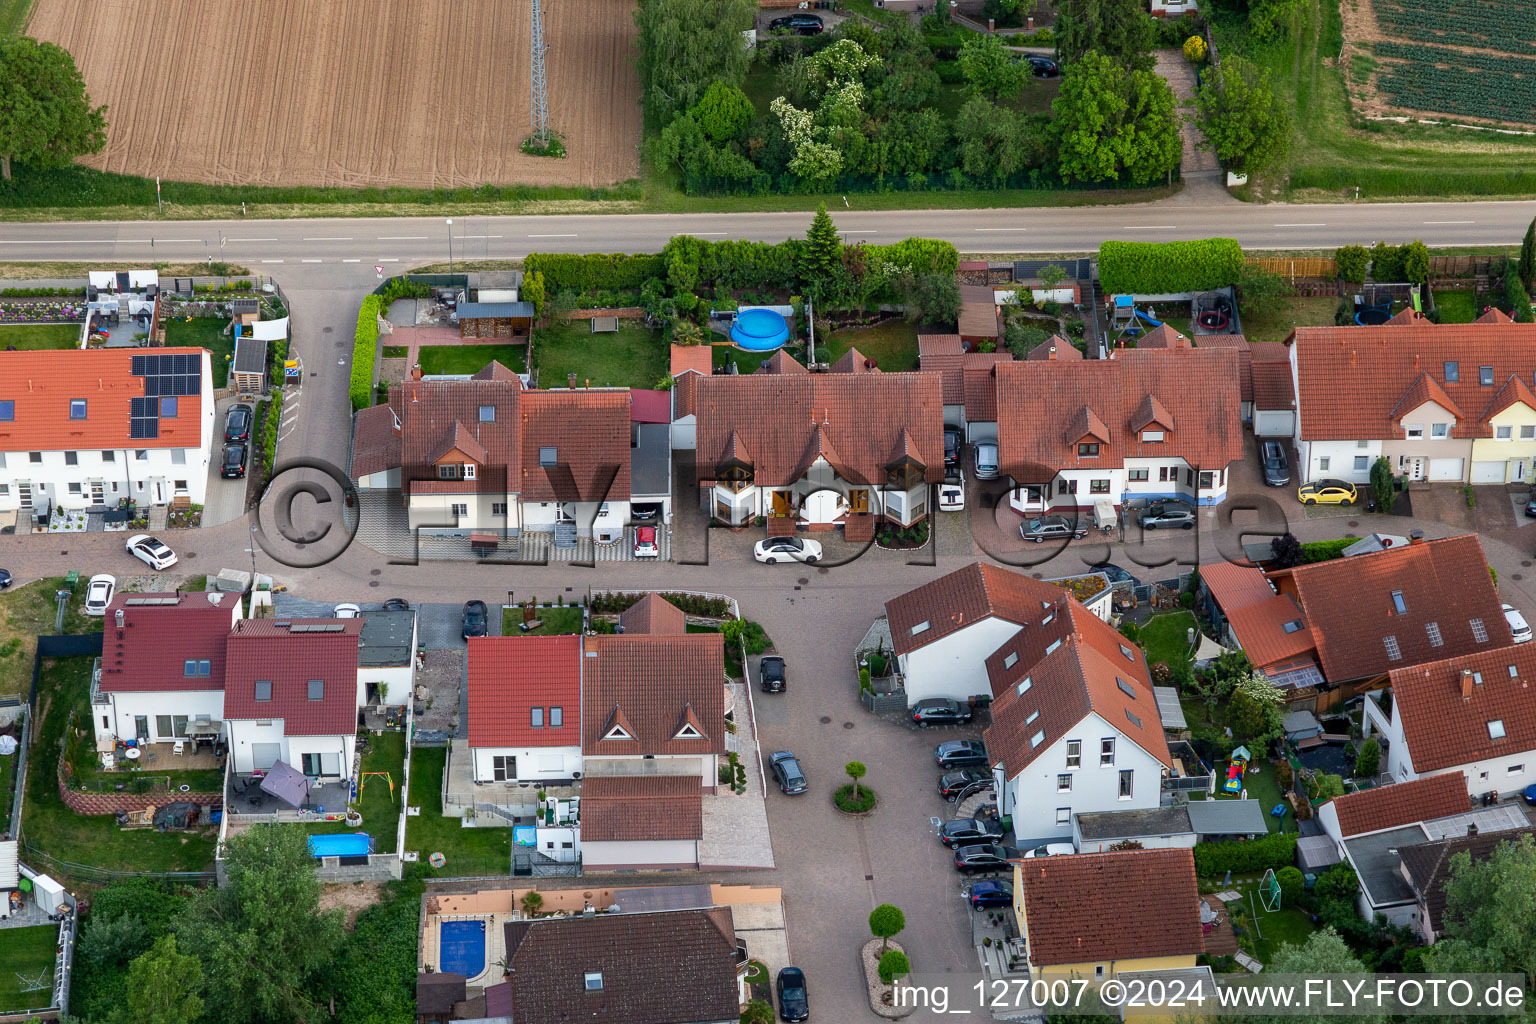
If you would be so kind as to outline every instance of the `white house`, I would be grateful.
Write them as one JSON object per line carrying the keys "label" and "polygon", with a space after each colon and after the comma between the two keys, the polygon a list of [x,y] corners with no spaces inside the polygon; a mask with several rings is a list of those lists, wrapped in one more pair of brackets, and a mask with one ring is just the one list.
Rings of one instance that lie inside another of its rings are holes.
{"label": "white house", "polygon": [[0,360],[0,509],[30,514],[47,510],[115,506],[124,498],[142,505],[167,505],[179,498],[201,505],[205,500],[215,414],[209,353],[201,348],[113,348],[2,352]]}
{"label": "white house", "polygon": [[467,722],[474,783],[507,790],[518,785],[567,783],[581,776],[581,637],[577,635],[474,637],[467,642]]}

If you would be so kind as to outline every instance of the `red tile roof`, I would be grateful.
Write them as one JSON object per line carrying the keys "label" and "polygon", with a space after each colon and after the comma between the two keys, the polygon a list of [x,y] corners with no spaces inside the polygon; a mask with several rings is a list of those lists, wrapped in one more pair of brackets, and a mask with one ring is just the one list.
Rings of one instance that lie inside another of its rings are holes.
{"label": "red tile roof", "polygon": [[704,378],[699,373],[687,372],[676,377],[673,388],[674,416],[679,419],[696,414],[696,402],[698,382]]}
{"label": "red tile roof", "polygon": [[401,439],[395,428],[395,413],[388,403],[360,410],[356,415],[350,467],[351,477],[358,478],[401,466]]}
{"label": "red tile roof", "polygon": [[999,319],[994,288],[990,286],[980,286],[960,285],[961,305],[958,320],[958,334],[964,338],[993,339],[1000,337]]}
{"label": "red tile roof", "polygon": [[[1313,634],[1295,600],[1289,595],[1276,595],[1256,603],[1234,608],[1223,607],[1234,636],[1253,665],[1262,670],[1268,670],[1300,655],[1315,651],[1316,645]],[[1287,632],[1286,626],[1302,625]]]}
{"label": "red tile roof", "polygon": [[698,840],[702,838],[702,793],[700,776],[593,776],[583,780],[581,796],[581,837],[583,841],[637,841]]}
{"label": "red tile roof", "polygon": [[1289,362],[1254,362],[1251,368],[1254,408],[1259,411],[1279,411],[1294,410],[1296,406],[1294,382]]}
{"label": "red tile roof", "polygon": [[938,372],[942,377],[943,400],[946,405],[959,405],[965,403],[965,390],[963,370],[965,359],[964,344],[958,334],[918,334],[919,366],[924,372]]}
{"label": "red tile roof", "polygon": [[1082,361],[1084,357],[1081,351],[1069,342],[1054,333],[1047,341],[1038,345],[1026,354],[1026,360],[1035,361],[1055,360],[1060,361]]}
{"label": "red tile roof", "polygon": [[[725,753],[723,646],[717,634],[663,635],[623,635],[586,637],[583,664],[583,752],[586,757]],[[690,709],[702,738],[678,738]],[[617,724],[630,739],[606,738]]]}
{"label": "red tile roof", "polygon": [[1199,894],[1192,851],[1185,849],[1155,849],[1027,859],[1021,863],[1021,891],[1030,962],[1036,967],[1167,956],[1197,955],[1205,951],[1199,916]]}
{"label": "red tile roof", "polygon": [[[351,735],[357,730],[358,670],[358,642],[363,623],[361,619],[241,619],[229,635],[226,659],[224,714],[227,720],[281,719],[285,736]],[[272,682],[270,702],[255,700],[255,684],[259,679]],[[324,681],[322,699],[309,700],[308,683],[312,680]]]}
{"label": "red tile roof", "polygon": [[[444,483],[455,493],[515,493],[521,475],[518,436],[523,388],[518,379],[502,379],[490,374],[465,381],[437,381],[411,380],[391,389],[389,404],[400,421],[400,463],[402,467],[402,487],[415,493],[442,493]],[[432,457],[459,433],[461,426],[487,453],[488,464],[480,466],[476,481],[439,481]],[[480,408],[490,407],[492,420],[481,421]],[[379,427],[370,420],[370,437]]]}
{"label": "red tile roof", "polygon": [[1192,348],[1194,343],[1186,336],[1165,323],[1150,331],[1143,337],[1136,340],[1135,348],[1142,349]]}
{"label": "red tile roof", "polygon": [[1219,561],[1199,566],[1199,579],[1225,613],[1231,610],[1264,601],[1274,596],[1275,592],[1262,570],[1225,561]]}
{"label": "red tile roof", "polygon": [[1465,812],[1471,807],[1465,778],[1457,772],[1371,789],[1336,797],[1331,802],[1337,815],[1341,834],[1345,838],[1399,827]]}
{"label": "red tile roof", "polygon": [[[1120,468],[1127,458],[1183,458],[1191,467],[1218,470],[1243,457],[1238,356],[1234,351],[1217,349],[1171,349],[1147,351],[1121,350],[1110,360],[1011,362],[997,367],[996,382],[1000,458],[1003,472],[1017,480],[1033,482],[1063,469]],[[1148,397],[1158,399],[1177,421],[1177,429],[1168,432],[1163,443],[1143,443],[1131,424]],[[1108,431],[1097,457],[1078,457],[1077,446],[1083,422]]]}
{"label": "red tile roof", "polygon": [[690,370],[705,376],[712,374],[712,347],[708,345],[683,346],[674,344],[670,346],[670,375],[677,377]]}
{"label": "red tile roof", "polygon": [[[978,561],[887,601],[885,606],[895,653],[906,654],[988,617],[994,616],[1021,626],[1029,622],[1038,622],[1063,594],[1059,588],[1014,571]],[[914,633],[912,628],[928,623],[926,628]]]}
{"label": "red tile roof", "polygon": [[[1326,678],[1333,684],[1386,675],[1390,670],[1510,645],[1512,641],[1478,536],[1466,534],[1272,572],[1269,577],[1283,593],[1293,593],[1312,632]],[[1392,593],[1401,591],[1406,611],[1396,612]],[[1486,639],[1479,640],[1472,619],[1481,619]]]}
{"label": "red tile roof", "polygon": [[[145,380],[132,374],[133,359],[147,353],[136,348],[29,350],[0,352],[0,367],[7,385],[3,399],[14,402],[13,419],[0,423],[0,451],[54,450],[203,448],[203,401],[212,401],[210,353],[200,348],[161,348],[153,350],[153,356],[190,356],[201,372],[201,384],[196,394],[178,397],[176,416],[158,418],[158,437],[142,439],[130,438],[131,399],[145,397]],[[85,419],[71,419],[71,401],[83,398],[87,403]]]}
{"label": "red tile roof", "polygon": [[[581,672],[581,637],[577,635],[543,636],[511,636],[471,638],[467,645],[467,716],[470,747],[580,746]],[[549,707],[563,708],[563,724],[558,728],[549,726]],[[547,709],[540,715],[545,726],[535,729],[530,722],[532,707]]]}
{"label": "red tile roof", "polygon": [[620,614],[620,624],[625,634],[686,634],[686,616],[681,610],[656,593],[648,593]]}
{"label": "red tile roof", "polygon": [[[1301,327],[1294,330],[1302,435],[1304,440],[1353,440],[1403,437],[1403,416],[1411,413],[1426,398],[1442,395],[1463,413],[1450,431],[1453,438],[1492,437],[1494,428],[1482,417],[1492,397],[1511,377],[1528,382],[1536,371],[1536,325],[1494,322],[1440,326],[1420,320],[1412,324],[1371,327]],[[1444,363],[1458,363],[1457,381],[1444,380]],[[1479,367],[1492,367],[1492,386],[1481,385]]]}
{"label": "red tile roof", "polygon": [[1254,400],[1255,386],[1252,365],[1256,357],[1253,353],[1252,347],[1244,336],[1230,334],[1219,334],[1215,335],[1201,335],[1196,340],[1197,347],[1207,349],[1229,349],[1238,352],[1241,394],[1242,401],[1249,402]]}
{"label": "red tile roof", "polygon": [[649,389],[630,389],[630,422],[635,423],[647,423],[664,424],[671,422],[671,397],[668,391]]}
{"label": "red tile roof", "polygon": [[[104,617],[101,690],[111,692],[211,691],[224,689],[226,640],[241,600],[237,594],[219,594],[221,604],[210,604],[208,595],[197,593],[179,594],[118,592]],[[186,675],[186,661],[209,661],[208,675]],[[124,628],[116,628],[116,613],[123,611]],[[144,603],[174,600],[175,604]]]}
{"label": "red tile roof", "polygon": [[969,422],[995,422],[998,417],[998,410],[996,390],[996,367],[1011,361],[1011,356],[1006,353],[978,354],[968,355],[964,369],[965,403],[966,415]]}
{"label": "red tile roof", "polygon": [[[630,392],[619,390],[529,391],[522,396],[520,496],[523,501],[598,501],[607,499],[628,500],[630,496]],[[554,447],[560,465],[550,468],[540,466],[540,448]]]}
{"label": "red tile roof", "polygon": [[[1536,677],[1536,645],[1524,644],[1396,670],[1391,673],[1394,715],[1400,720],[1414,770],[1420,773],[1448,769],[1479,760],[1536,751],[1536,696],[1530,688]],[[1502,736],[1496,739],[1491,736],[1489,722],[1502,722]],[[1464,689],[1463,673],[1471,673]]]}

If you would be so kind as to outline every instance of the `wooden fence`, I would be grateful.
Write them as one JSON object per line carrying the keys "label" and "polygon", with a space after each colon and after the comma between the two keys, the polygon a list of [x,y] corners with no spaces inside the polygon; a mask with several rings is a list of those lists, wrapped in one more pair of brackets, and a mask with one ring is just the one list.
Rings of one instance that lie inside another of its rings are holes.
{"label": "wooden fence", "polygon": [[1252,257],[1245,260],[1248,265],[1291,279],[1300,277],[1315,278],[1333,278],[1337,276],[1337,267],[1335,259],[1331,257]]}

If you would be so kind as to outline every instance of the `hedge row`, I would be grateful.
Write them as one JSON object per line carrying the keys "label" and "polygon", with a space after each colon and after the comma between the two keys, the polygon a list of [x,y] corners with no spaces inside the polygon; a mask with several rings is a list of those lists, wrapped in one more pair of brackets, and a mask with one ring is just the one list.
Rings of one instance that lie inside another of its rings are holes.
{"label": "hedge row", "polygon": [[1225,841],[1196,843],[1194,853],[1197,875],[1204,878],[1220,876],[1229,871],[1236,873],[1260,872],[1270,868],[1278,869],[1294,865],[1297,833],[1280,832],[1258,839],[1246,841]]}
{"label": "hedge row", "polygon": [[354,412],[373,405],[373,380],[378,338],[378,326],[377,322],[380,306],[380,296],[368,295],[362,301],[356,328],[349,392]]}
{"label": "hedge row", "polygon": [[1348,537],[1333,539],[1301,543],[1302,559],[1304,564],[1326,561],[1343,557],[1344,549],[1358,542],[1359,538]]}
{"label": "hedge row", "polygon": [[274,388],[268,401],[263,408],[260,436],[261,462],[264,476],[269,478],[275,461],[284,395],[284,391],[279,388]]}
{"label": "hedge row", "polygon": [[536,271],[543,273],[547,294],[568,290],[579,293],[600,289],[617,291],[638,290],[647,279],[666,275],[662,256],[650,254],[580,254],[532,253],[524,261],[524,274]]}
{"label": "hedge row", "polygon": [[1231,238],[1213,238],[1201,240],[1152,243],[1109,241],[1102,243],[1099,252],[1099,272],[1102,288],[1106,294],[1164,294],[1217,289],[1237,282],[1242,272],[1244,259],[1240,244]]}

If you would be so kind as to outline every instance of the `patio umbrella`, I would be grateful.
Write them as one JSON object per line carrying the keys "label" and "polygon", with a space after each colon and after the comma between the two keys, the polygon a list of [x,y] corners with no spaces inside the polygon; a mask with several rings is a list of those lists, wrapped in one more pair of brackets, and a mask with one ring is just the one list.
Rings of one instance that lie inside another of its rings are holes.
{"label": "patio umbrella", "polygon": [[308,795],[309,781],[305,775],[284,762],[276,761],[261,780],[260,789],[297,808],[301,808]]}

